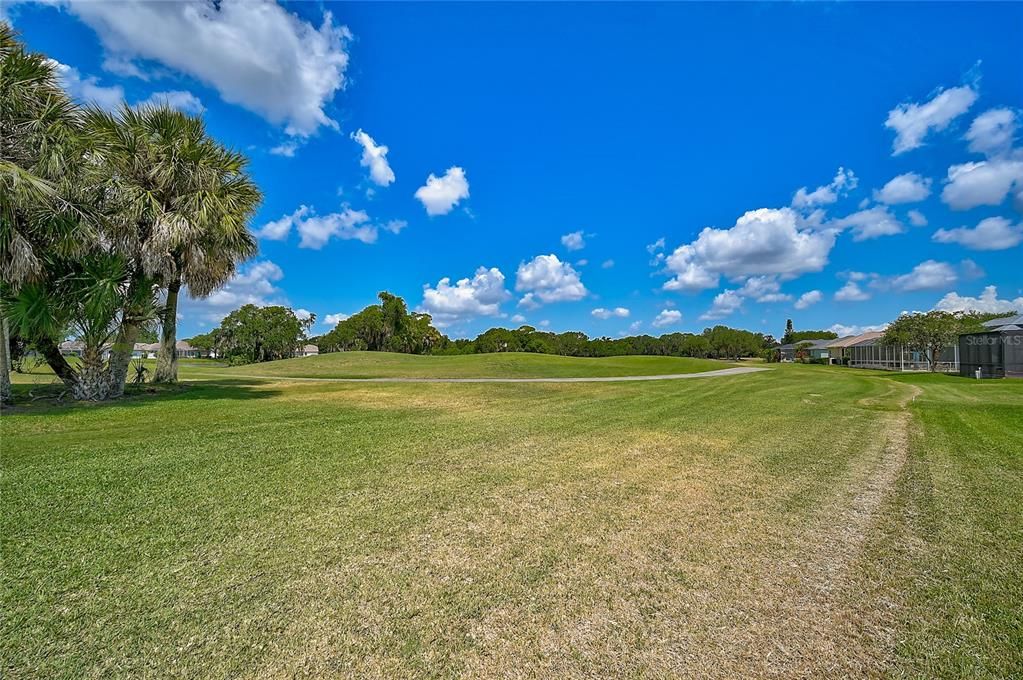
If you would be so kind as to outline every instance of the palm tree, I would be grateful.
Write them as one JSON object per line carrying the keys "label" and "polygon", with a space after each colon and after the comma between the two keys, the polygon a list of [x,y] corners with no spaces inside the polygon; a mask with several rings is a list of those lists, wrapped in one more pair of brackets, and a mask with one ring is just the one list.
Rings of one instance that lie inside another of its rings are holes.
{"label": "palm tree", "polygon": [[176,306],[181,283],[185,283],[193,294],[205,296],[228,281],[238,261],[254,254],[256,244],[246,225],[262,196],[245,172],[246,158],[226,149],[207,136],[203,122],[166,106],[121,109],[115,114],[92,109],[85,114],[85,128],[93,142],[92,151],[102,172],[110,178],[109,194],[114,205],[112,221],[106,231],[116,251],[126,258],[129,270],[124,309],[109,363],[110,396],[118,396],[123,392],[129,361],[140,327],[144,323],[146,292],[167,288],[160,352],[166,355],[157,371],[158,380],[176,379],[176,363],[173,350],[176,332]]}
{"label": "palm tree", "polygon": [[[78,110],[58,85],[52,62],[40,54],[26,52],[9,25],[0,21],[0,292],[6,301],[0,303],[0,398],[5,401],[10,397],[9,366],[7,354],[9,325],[7,303],[27,284],[47,280],[47,264],[55,258],[74,257],[96,242],[92,217],[76,199],[82,197],[86,187],[76,181],[81,158],[77,145],[80,120]],[[73,383],[77,376],[56,352],[63,365],[58,362],[54,371],[67,382]],[[56,338],[39,338],[43,343]]]}

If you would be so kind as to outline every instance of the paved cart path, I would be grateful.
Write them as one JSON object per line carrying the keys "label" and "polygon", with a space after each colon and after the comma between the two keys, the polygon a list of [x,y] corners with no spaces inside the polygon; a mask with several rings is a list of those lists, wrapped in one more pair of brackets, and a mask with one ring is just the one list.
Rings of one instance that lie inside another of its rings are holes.
{"label": "paved cart path", "polygon": [[633,376],[579,377],[505,378],[456,378],[398,377],[348,378],[303,377],[258,375],[204,372],[204,376],[217,377],[244,378],[263,380],[317,382],[370,383],[573,383],[647,381],[729,376],[763,371],[771,369],[756,367],[736,367],[695,373]]}

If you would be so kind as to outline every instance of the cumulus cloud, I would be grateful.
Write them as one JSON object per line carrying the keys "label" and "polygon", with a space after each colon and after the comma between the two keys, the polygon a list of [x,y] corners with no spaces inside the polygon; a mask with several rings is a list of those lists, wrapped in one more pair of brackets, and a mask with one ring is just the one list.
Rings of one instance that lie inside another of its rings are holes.
{"label": "cumulus cloud", "polygon": [[461,167],[453,166],[447,170],[443,176],[438,177],[431,173],[428,177],[425,185],[416,190],[414,195],[424,206],[428,215],[432,216],[448,214],[461,200],[469,197],[469,185],[464,171]]}
{"label": "cumulus cloud", "polygon": [[319,29],[270,0],[192,0],[177,2],[108,3],[70,0],[70,11],[97,32],[107,54],[107,63],[132,64],[138,59],[153,61],[175,71],[191,76],[218,91],[225,101],[248,109],[275,124],[284,124],[289,135],[309,136],[322,126],[338,127],[324,110],[339,89],[343,90],[348,59],[346,44],[351,37],[347,28],[334,25],[330,12],[326,12]]}
{"label": "cumulus cloud", "polygon": [[970,151],[990,156],[998,156],[1009,151],[1014,143],[1017,113],[1009,108],[998,108],[986,111],[975,118],[965,136]]}
{"label": "cumulus cloud", "polygon": [[862,290],[856,281],[850,280],[840,289],[835,293],[834,298],[837,301],[864,301],[870,299],[870,294]]}
{"label": "cumulus cloud", "polygon": [[742,305],[743,298],[737,291],[726,289],[714,297],[711,308],[699,317],[702,320],[715,320],[724,318],[729,316],[740,309]]}
{"label": "cumulus cloud", "polygon": [[716,287],[721,275],[731,278],[772,275],[793,277],[806,272],[819,271],[827,264],[829,254],[836,240],[833,230],[817,230],[807,227],[798,213],[789,208],[750,210],[737,220],[734,226],[728,229],[704,228],[693,242],[677,247],[666,259],[667,270],[675,275],[662,287],[667,290],[694,291]]}
{"label": "cumulus cloud", "polygon": [[792,207],[799,209],[807,209],[819,206],[835,203],[839,197],[845,195],[858,186],[858,179],[852,171],[840,167],[830,184],[817,187],[814,191],[808,191],[807,187],[801,187],[795,194],[791,202]]}
{"label": "cumulus cloud", "polygon": [[778,302],[783,302],[791,300],[792,296],[780,292],[780,284],[775,277],[767,276],[760,276],[758,277],[750,277],[736,293],[741,296],[755,299],[756,301],[765,303]]}
{"label": "cumulus cloud", "polygon": [[300,143],[293,141],[288,141],[275,146],[270,149],[271,154],[290,158],[295,156],[297,150],[301,147]]}
{"label": "cumulus cloud", "polygon": [[238,271],[225,286],[204,299],[196,300],[184,295],[181,304],[182,312],[190,316],[198,316],[206,321],[217,323],[230,312],[245,304],[253,304],[258,306],[275,305],[287,305],[287,300],[282,290],[275,285],[284,277],[284,273],[278,265],[268,260],[261,260],[242,267]]}
{"label": "cumulus cloud", "polygon": [[517,323],[521,324],[526,322],[526,317],[520,314],[516,314],[512,316],[511,315],[510,319],[513,323]]}
{"label": "cumulus cloud", "polygon": [[835,333],[840,337],[854,336],[869,332],[879,332],[887,329],[887,324],[869,325],[847,325],[836,323],[829,327],[827,330]]}
{"label": "cumulus cloud", "polygon": [[455,322],[481,316],[495,316],[500,314],[500,305],[512,297],[505,287],[505,277],[499,269],[480,266],[476,271],[473,277],[460,279],[453,286],[449,277],[442,278],[434,288],[428,284],[424,286],[423,300],[420,309],[433,317],[439,327],[443,327]]}
{"label": "cumulus cloud", "polygon": [[349,318],[350,315],[343,313],[336,313],[334,314],[328,314],[324,317],[323,322],[324,324],[332,327]]}
{"label": "cumulus cloud", "polygon": [[[652,326],[659,328],[679,324],[682,320],[682,314],[678,310],[670,309],[664,309],[652,320]],[[629,327],[633,332],[639,328],[639,321]]]}
{"label": "cumulus cloud", "polygon": [[934,233],[933,240],[942,243],[956,243],[973,250],[1003,250],[1017,246],[1023,241],[1023,224],[1013,225],[1008,219],[1001,217],[991,217],[983,220],[974,228],[962,227],[951,229],[940,229]]}
{"label": "cumulus cloud", "polygon": [[908,210],[907,216],[911,225],[918,227],[926,226],[928,222],[927,218],[918,210]]}
{"label": "cumulus cloud", "polygon": [[885,236],[899,234],[905,232],[905,227],[886,206],[875,206],[854,213],[843,218],[832,221],[831,225],[840,229],[851,229],[854,241],[863,241]]}
{"label": "cumulus cloud", "polygon": [[606,320],[613,317],[626,318],[630,316],[630,310],[623,307],[617,307],[613,309],[598,308],[591,310],[591,315],[597,318]]}
{"label": "cumulus cloud", "polygon": [[94,76],[82,77],[77,68],[53,60],[49,60],[54,67],[59,84],[72,98],[87,104],[91,104],[108,111],[113,111],[120,107],[124,101],[124,88],[118,85],[104,86],[99,84],[99,79]]}
{"label": "cumulus cloud", "polygon": [[930,195],[932,180],[921,176],[913,172],[909,172],[895,177],[888,182],[879,190],[873,192],[874,201],[890,205],[923,201]]}
{"label": "cumulus cloud", "polygon": [[942,192],[942,200],[954,210],[965,210],[983,205],[996,206],[1001,204],[1014,187],[1023,188],[1023,161],[1007,158],[954,165],[948,169],[947,182]]}
{"label": "cumulus cloud", "polygon": [[568,251],[578,250],[585,247],[585,241],[583,232],[581,230],[566,234],[561,237],[561,243]]}
{"label": "cumulus cloud", "polygon": [[195,115],[204,112],[204,107],[198,97],[188,91],[176,90],[167,91],[155,92],[146,99],[138,103],[139,106],[158,106],[165,105],[183,112]]}
{"label": "cumulus cloud", "polygon": [[344,205],[342,210],[324,215],[317,215],[312,207],[302,205],[293,213],[267,223],[255,231],[258,237],[265,240],[285,240],[294,226],[300,236],[299,248],[320,249],[332,238],[344,240],[358,240],[369,245],[377,241],[380,228],[397,234],[407,223],[400,220],[393,220],[382,225],[374,224],[364,210],[356,210]]}
{"label": "cumulus cloud", "polygon": [[299,308],[294,310],[295,316],[300,320],[304,321],[309,319],[314,316],[314,313],[310,311],[303,308]]}
{"label": "cumulus cloud", "polygon": [[395,175],[387,160],[388,147],[384,145],[377,145],[372,137],[360,128],[350,136],[363,147],[363,153],[360,162],[361,166],[369,169],[370,179],[379,186],[387,186],[395,181]]}
{"label": "cumulus cloud", "polygon": [[932,260],[927,260],[915,266],[912,271],[906,274],[893,277],[882,285],[889,285],[894,289],[901,292],[909,292],[923,290],[931,290],[943,288],[954,284],[959,278],[956,269],[949,263]]}
{"label": "cumulus cloud", "polygon": [[580,300],[588,295],[588,291],[583,284],[578,273],[571,264],[560,261],[555,254],[537,256],[528,262],[520,263],[516,275],[516,291],[527,293],[520,303],[527,308],[540,303]]}
{"label": "cumulus cloud", "polygon": [[823,295],[820,290],[811,290],[801,295],[796,301],[794,305],[795,308],[800,310],[805,309],[821,301]]}
{"label": "cumulus cloud", "polygon": [[925,138],[930,132],[944,130],[953,120],[967,111],[977,99],[977,93],[971,86],[962,86],[938,91],[933,98],[921,104],[915,103],[901,103],[889,112],[885,126],[896,133],[893,145],[893,155],[897,156],[905,152],[922,146]]}
{"label": "cumulus cloud", "polygon": [[949,292],[935,304],[934,309],[944,311],[973,311],[987,313],[1023,313],[1023,297],[1018,297],[1014,299],[999,299],[996,286],[992,285],[985,287],[980,297],[963,296],[955,292]]}

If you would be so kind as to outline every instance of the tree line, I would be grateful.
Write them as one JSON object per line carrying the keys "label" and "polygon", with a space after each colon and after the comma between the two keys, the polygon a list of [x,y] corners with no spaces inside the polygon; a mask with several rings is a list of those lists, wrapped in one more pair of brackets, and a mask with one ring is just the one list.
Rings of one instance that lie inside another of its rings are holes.
{"label": "tree line", "polygon": [[[7,23],[0,22],[0,325],[0,399],[9,399],[8,347],[11,334],[35,348],[75,399],[99,400],[122,395],[133,348],[142,335],[159,327],[160,344],[154,381],[177,381],[176,323],[178,299],[184,285],[191,296],[204,297],[228,281],[240,263],[255,254],[257,245],[247,225],[263,197],[247,171],[248,159],[208,136],[203,121],[165,106],[123,107],[114,113],[76,105],[59,86],[54,63],[43,54],[28,52]],[[71,363],[60,353],[59,342],[72,334],[85,345],[80,362]]]}

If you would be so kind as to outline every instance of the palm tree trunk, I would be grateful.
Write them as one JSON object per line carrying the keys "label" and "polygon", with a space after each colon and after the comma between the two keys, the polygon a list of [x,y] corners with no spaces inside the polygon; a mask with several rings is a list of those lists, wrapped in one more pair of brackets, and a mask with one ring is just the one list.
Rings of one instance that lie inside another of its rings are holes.
{"label": "palm tree trunk", "polygon": [[7,403],[11,400],[10,363],[8,322],[6,318],[0,315],[0,403]]}
{"label": "palm tree trunk", "polygon": [[109,398],[115,398],[123,396],[128,370],[135,344],[137,341],[140,329],[140,319],[137,318],[133,304],[138,298],[139,289],[145,282],[144,278],[139,272],[132,277],[126,296],[129,302],[123,311],[121,323],[114,343],[112,347],[108,364]]}
{"label": "palm tree trunk", "polygon": [[177,382],[177,372],[178,364],[176,352],[176,312],[181,284],[180,275],[169,283],[163,320],[161,330],[160,344],[153,382],[162,383],[172,383]]}
{"label": "palm tree trunk", "polygon": [[42,354],[47,363],[56,376],[73,392],[76,390],[79,379],[78,375],[60,352],[59,347],[54,341],[48,338],[41,338],[34,341],[35,346]]}
{"label": "palm tree trunk", "polygon": [[83,353],[81,367],[78,371],[78,382],[72,390],[72,397],[77,400],[98,401],[107,399],[111,386],[102,357],[102,347],[86,347]]}

